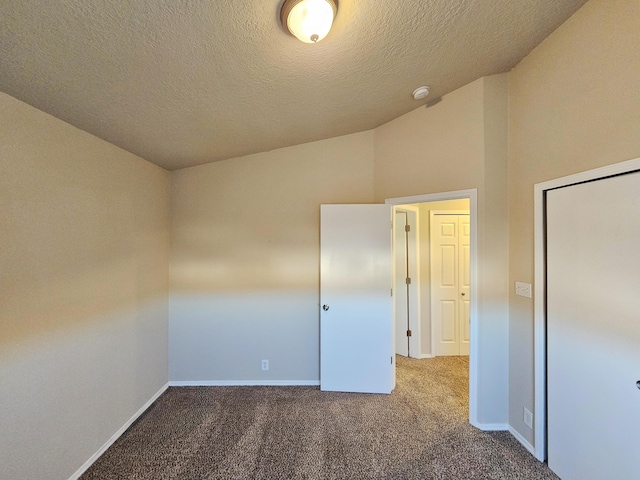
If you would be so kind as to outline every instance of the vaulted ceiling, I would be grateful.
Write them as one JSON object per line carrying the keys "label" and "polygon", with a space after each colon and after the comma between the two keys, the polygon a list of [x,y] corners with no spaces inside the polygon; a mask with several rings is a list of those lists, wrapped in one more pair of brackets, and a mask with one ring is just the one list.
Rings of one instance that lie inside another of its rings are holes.
{"label": "vaulted ceiling", "polygon": [[341,0],[332,32],[319,44],[304,44],[285,32],[279,22],[280,0],[3,0],[0,4],[0,90],[167,169],[175,169],[371,129],[422,105],[410,96],[417,86],[430,85],[430,101],[483,76],[508,71],[586,2],[581,0]]}

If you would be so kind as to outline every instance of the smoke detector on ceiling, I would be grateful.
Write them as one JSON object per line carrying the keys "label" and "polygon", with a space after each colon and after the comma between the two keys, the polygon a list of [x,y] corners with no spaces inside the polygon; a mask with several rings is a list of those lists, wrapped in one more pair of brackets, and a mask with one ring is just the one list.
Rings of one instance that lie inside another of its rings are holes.
{"label": "smoke detector on ceiling", "polygon": [[430,92],[430,88],[427,86],[423,86],[416,88],[413,92],[413,98],[416,100],[424,99],[428,96]]}

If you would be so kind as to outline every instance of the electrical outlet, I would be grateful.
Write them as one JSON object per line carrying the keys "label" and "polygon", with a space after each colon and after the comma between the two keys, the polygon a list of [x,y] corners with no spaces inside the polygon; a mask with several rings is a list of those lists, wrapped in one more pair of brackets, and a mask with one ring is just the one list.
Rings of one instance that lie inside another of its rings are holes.
{"label": "electrical outlet", "polygon": [[261,362],[261,367],[263,371],[268,371],[269,369],[269,360],[263,359]]}
{"label": "electrical outlet", "polygon": [[525,407],[524,406],[523,415],[523,420],[525,424],[526,425],[530,428],[532,428],[533,422],[533,416],[532,412]]}
{"label": "electrical outlet", "polygon": [[520,282],[515,282],[515,291],[516,295],[517,295],[525,297],[532,298],[532,288],[531,284]]}

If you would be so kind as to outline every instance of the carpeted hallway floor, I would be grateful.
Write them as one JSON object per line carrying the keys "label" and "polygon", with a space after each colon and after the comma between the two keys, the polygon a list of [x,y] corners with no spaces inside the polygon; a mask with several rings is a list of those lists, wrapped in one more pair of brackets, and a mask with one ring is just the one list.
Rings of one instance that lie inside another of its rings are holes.
{"label": "carpeted hallway floor", "polygon": [[317,387],[191,387],[171,388],[83,475],[82,479],[450,479],[462,480],[481,479],[558,479],[546,466],[536,461],[508,432],[482,432],[468,425],[468,361],[466,357],[444,357],[420,360],[397,357],[397,388],[391,395],[376,395],[320,392]]}

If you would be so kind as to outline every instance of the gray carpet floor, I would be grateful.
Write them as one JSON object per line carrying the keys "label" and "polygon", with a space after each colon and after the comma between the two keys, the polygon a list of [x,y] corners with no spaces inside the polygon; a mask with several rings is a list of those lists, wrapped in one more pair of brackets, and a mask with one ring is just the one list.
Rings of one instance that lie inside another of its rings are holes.
{"label": "gray carpet floor", "polygon": [[459,480],[484,479],[558,479],[545,464],[539,463],[507,432],[481,432],[468,424],[468,361],[466,357],[443,357],[419,360],[397,357],[397,387],[391,395],[378,395],[322,392],[316,387],[170,387],[125,434],[93,464],[81,479],[454,479]]}

